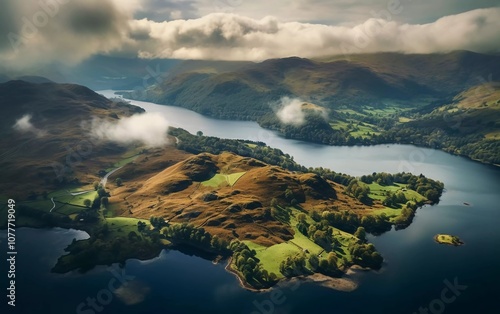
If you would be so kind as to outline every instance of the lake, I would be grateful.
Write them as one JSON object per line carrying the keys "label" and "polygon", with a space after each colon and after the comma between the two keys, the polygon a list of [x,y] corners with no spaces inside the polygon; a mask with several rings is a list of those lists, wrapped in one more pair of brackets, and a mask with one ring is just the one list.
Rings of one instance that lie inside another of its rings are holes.
{"label": "lake", "polygon": [[[378,171],[394,172],[407,171],[443,181],[446,189],[438,205],[424,207],[418,210],[413,223],[406,229],[368,237],[385,259],[382,271],[357,273],[352,277],[359,282],[359,288],[352,292],[340,292],[310,283],[280,286],[280,296],[276,297],[277,292],[252,293],[241,288],[234,276],[224,270],[224,263],[218,265],[187,252],[164,251],[156,258],[148,261],[128,260],[123,270],[109,271],[108,267],[100,266],[84,274],[73,272],[62,275],[50,273],[50,269],[73,238],[85,238],[86,233],[74,230],[22,228],[18,230],[18,313],[289,313],[419,313],[419,308],[431,308],[428,313],[496,313],[498,309],[497,300],[497,284],[500,280],[500,233],[497,225],[500,221],[500,169],[484,165],[439,151],[407,145],[382,145],[362,147],[334,147],[311,144],[279,137],[275,133],[262,129],[255,122],[227,121],[208,118],[188,110],[138,101],[130,101],[150,112],[158,112],[166,116],[172,126],[181,127],[193,133],[200,130],[206,135],[262,141],[293,156],[296,161],[306,166],[321,166],[352,175],[360,175]],[[433,236],[438,233],[456,234],[466,243],[463,247],[440,246],[434,242]],[[118,277],[127,279],[127,284],[114,295],[107,292],[110,281]],[[87,304],[94,299],[105,301],[106,305],[93,309]],[[448,286],[460,285],[455,296]],[[5,247],[5,232],[1,231],[0,240]],[[112,91],[101,91],[105,96],[112,97]],[[6,267],[2,258],[2,270]]]}

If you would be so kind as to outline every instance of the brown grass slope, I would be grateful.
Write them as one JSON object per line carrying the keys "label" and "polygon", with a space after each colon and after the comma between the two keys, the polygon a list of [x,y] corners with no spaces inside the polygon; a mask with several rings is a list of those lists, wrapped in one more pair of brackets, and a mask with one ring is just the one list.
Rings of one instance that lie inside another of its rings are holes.
{"label": "brown grass slope", "polygon": [[[124,186],[111,189],[112,198],[110,200],[119,215],[148,219],[152,216],[161,217],[176,222],[188,222],[227,239],[234,238],[250,240],[265,245],[271,245],[292,239],[293,231],[288,224],[270,217],[269,213],[272,199],[276,199],[282,205],[289,204],[285,197],[285,190],[290,189],[303,211],[341,209],[370,210],[367,206],[341,193],[342,188],[311,173],[304,174],[294,173],[275,166],[271,166],[251,158],[242,157],[231,153],[224,153],[217,155],[204,153],[197,155],[193,155],[158,172],[152,170],[149,175],[141,174],[135,178],[129,174],[141,163],[145,167],[153,161],[148,156],[126,166],[118,172],[116,176],[127,177]],[[201,183],[208,180],[218,173],[229,174],[237,172],[247,172],[232,186],[225,184],[216,187],[206,186]],[[170,148],[165,153],[171,154],[176,149]]]}

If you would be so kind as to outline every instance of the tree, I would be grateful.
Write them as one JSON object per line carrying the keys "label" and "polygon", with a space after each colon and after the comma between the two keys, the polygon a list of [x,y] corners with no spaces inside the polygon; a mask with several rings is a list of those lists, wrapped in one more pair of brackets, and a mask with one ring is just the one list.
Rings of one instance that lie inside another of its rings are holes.
{"label": "tree", "polygon": [[140,220],[137,224],[138,231],[141,233],[143,233],[145,231],[146,227],[146,223],[145,223],[141,221]]}
{"label": "tree", "polygon": [[91,200],[89,199],[85,199],[83,202],[84,206],[88,208],[90,208],[92,204]]}
{"label": "tree", "polygon": [[309,257],[309,262],[311,266],[313,271],[317,270],[317,269],[319,266],[319,259],[317,255],[315,254],[311,254]]}
{"label": "tree", "polygon": [[305,222],[306,220],[306,215],[303,213],[299,213],[297,216],[297,220],[300,222]]}
{"label": "tree", "polygon": [[198,131],[197,131],[196,135],[200,137],[203,136],[204,133],[200,130]]}
{"label": "tree", "polygon": [[98,196],[101,197],[110,196],[108,192],[103,188],[102,187],[98,189],[97,192]]}
{"label": "tree", "polygon": [[109,205],[109,201],[108,197],[104,196],[106,197],[102,197],[101,200],[101,205],[105,207],[107,207],[108,203]]}
{"label": "tree", "polygon": [[115,183],[118,187],[122,186],[123,183],[121,178],[117,178],[115,181]]}
{"label": "tree", "polygon": [[355,236],[362,241],[366,241],[366,232],[364,227],[358,227],[354,235]]}

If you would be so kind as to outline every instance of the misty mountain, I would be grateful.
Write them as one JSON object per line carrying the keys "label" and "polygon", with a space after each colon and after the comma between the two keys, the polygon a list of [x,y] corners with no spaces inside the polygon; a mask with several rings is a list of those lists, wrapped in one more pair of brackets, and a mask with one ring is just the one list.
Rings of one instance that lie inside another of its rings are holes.
{"label": "misty mountain", "polygon": [[180,63],[180,60],[166,59],[158,59],[152,60],[146,59],[111,56],[96,55],[75,66],[63,66],[59,64],[52,64],[20,72],[12,72],[0,66],[0,82],[5,82],[11,79],[27,80],[26,77],[33,76],[41,76],[58,83],[68,83],[84,85],[95,90],[114,89],[118,90],[145,89],[151,85],[160,83],[168,76],[171,69]]}
{"label": "misty mountain", "polygon": [[[415,54],[383,53],[328,57],[316,59],[305,59],[296,57],[266,60],[260,63],[240,64],[235,65],[235,70],[219,72],[215,71],[183,71],[166,79],[140,95],[127,95],[145,100],[188,108],[206,115],[223,118],[256,120],[267,113],[272,112],[269,104],[278,100],[284,96],[296,97],[332,109],[342,106],[355,107],[366,105],[379,107],[388,104],[402,106],[425,105],[433,101],[451,98],[470,87],[487,82],[500,76],[500,57],[464,51],[458,51],[445,54]],[[203,68],[202,61],[198,61],[198,68]]]}

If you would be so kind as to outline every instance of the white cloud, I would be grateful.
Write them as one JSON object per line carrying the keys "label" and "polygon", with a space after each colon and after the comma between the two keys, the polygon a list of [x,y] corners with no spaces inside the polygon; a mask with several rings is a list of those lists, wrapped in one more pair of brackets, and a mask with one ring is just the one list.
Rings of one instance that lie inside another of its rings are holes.
{"label": "white cloud", "polygon": [[26,132],[34,130],[35,128],[31,122],[31,120],[32,116],[30,114],[26,114],[17,120],[13,127],[17,130],[21,132]]}
{"label": "white cloud", "polygon": [[297,98],[282,97],[279,104],[279,108],[276,112],[276,115],[281,122],[285,124],[289,124],[293,125],[298,126],[302,125],[305,121],[305,114],[302,108],[303,101]]}
{"label": "white cloud", "polygon": [[173,21],[158,23],[144,19],[130,22],[130,29],[149,29],[149,39],[137,46],[140,56],[151,58],[204,59],[243,60],[260,61],[266,59],[292,56],[311,57],[339,54],[366,53],[385,51],[393,51],[409,53],[422,53],[445,52],[456,50],[468,50],[480,52],[500,51],[500,8],[490,8],[471,11],[456,15],[444,17],[432,23],[419,25],[407,24],[373,18],[353,27],[291,22],[282,23],[272,16],[258,20],[233,14],[220,13],[208,15],[198,19]]}
{"label": "white cloud", "polygon": [[46,132],[35,127],[31,122],[32,116],[31,114],[26,114],[17,120],[13,126],[13,129],[19,132],[23,133],[27,133],[29,132],[34,134],[38,137],[43,137],[46,133]]}
{"label": "white cloud", "polygon": [[[175,20],[159,22],[147,19],[134,19],[134,13],[148,11],[146,0],[72,0],[51,9],[25,1],[5,0],[0,11],[0,64],[20,68],[55,62],[70,64],[77,63],[95,54],[113,54],[157,58],[239,60],[260,61],[266,59],[292,56],[311,57],[328,55],[390,51],[413,53],[447,52],[453,50],[469,50],[479,52],[500,52],[500,7],[478,9],[444,17],[426,24],[408,24],[392,17],[388,20],[371,18],[374,8],[364,0],[351,5],[350,1],[341,1],[336,4],[339,12],[352,10],[363,19],[356,18],[358,25],[348,25],[343,21],[336,21],[337,25],[301,22],[298,15],[288,20],[279,14],[279,18],[271,16],[258,19],[231,13],[214,13],[193,19],[177,19],[181,17],[192,16],[195,2],[186,1],[178,5],[168,2],[154,1],[156,7],[166,6],[172,9],[165,13],[165,18]],[[313,16],[320,11],[325,14],[330,1],[322,0],[287,0],[295,13],[301,12],[306,16]],[[249,1],[225,1],[235,12],[248,13],[256,6]],[[277,4],[269,3],[270,13],[277,13]],[[199,13],[214,12],[207,8],[199,8]],[[45,0],[45,3],[60,3],[55,0]],[[251,16],[262,16],[263,11],[259,11]],[[333,11],[332,15],[341,14]]]}
{"label": "white cloud", "polygon": [[168,121],[161,115],[157,113],[145,113],[143,114],[137,114],[129,117],[121,118],[120,120],[111,122],[106,120],[98,119],[93,119],[90,125],[91,130],[90,131],[93,136],[101,140],[105,140],[123,144],[129,144],[139,142],[150,147],[157,147],[165,145],[168,143],[167,136],[169,125]]}

